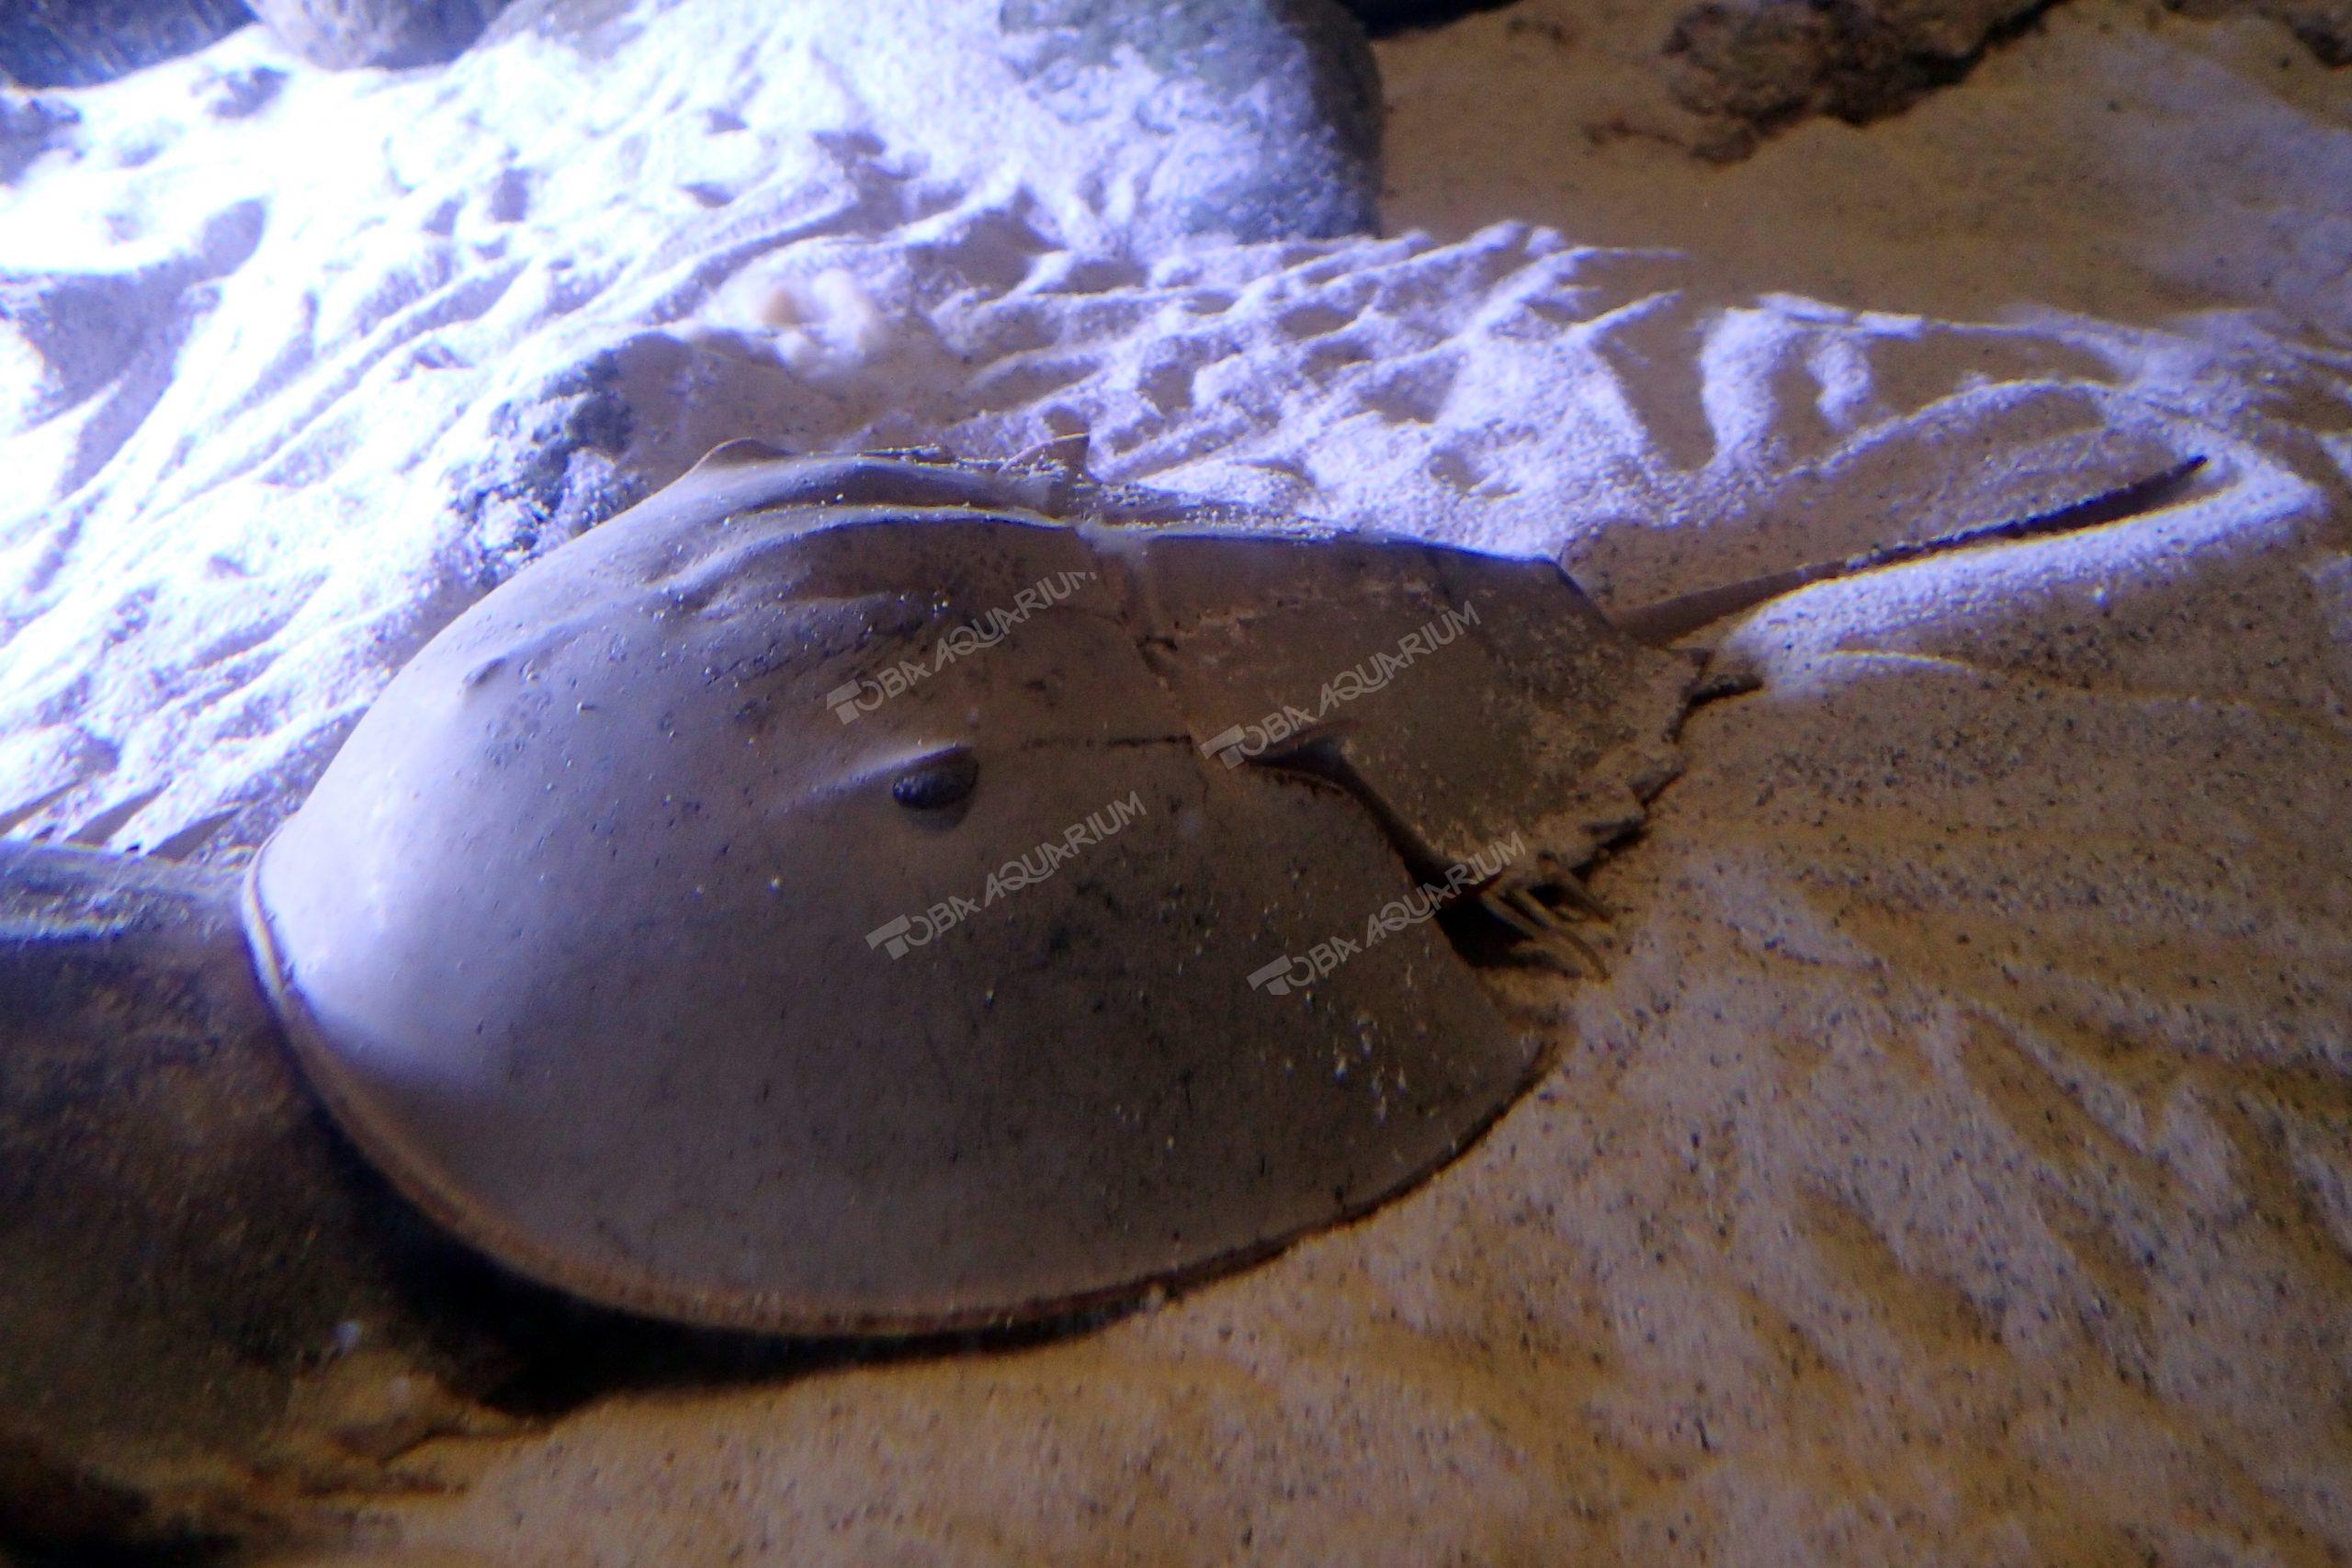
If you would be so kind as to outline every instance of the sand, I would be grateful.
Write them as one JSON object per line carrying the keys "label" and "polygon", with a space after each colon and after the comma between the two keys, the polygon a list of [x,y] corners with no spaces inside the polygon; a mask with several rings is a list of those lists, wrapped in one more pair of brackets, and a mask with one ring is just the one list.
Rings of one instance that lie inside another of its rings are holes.
{"label": "sand", "polygon": [[[127,98],[6,194],[6,263],[180,306],[138,335],[67,316],[36,344],[0,329],[0,405],[19,510],[0,522],[0,803],[65,791],[17,829],[153,843],[228,813],[203,852],[231,861],[279,815],[397,662],[481,583],[543,543],[496,496],[468,510],[482,456],[528,439],[535,410],[627,425],[546,491],[591,509],[678,471],[704,445],[746,432],[815,448],[935,439],[979,454],[1091,430],[1108,474],[1517,553],[1555,552],[1608,604],[1992,520],[2086,495],[2193,452],[2211,461],[2191,496],[2151,518],[1824,585],[1732,630],[1726,652],[1762,682],[1689,726],[1685,773],[1598,880],[1604,982],[1515,975],[1495,984],[1558,1067],[1467,1156],[1407,1199],[1280,1258],[1086,1334],[754,1382],[620,1390],[516,1440],[446,1440],[411,1456],[446,1493],[351,1500],[367,1561],[545,1562],[2323,1562],[2352,1554],[2352,93],[2267,25],[2078,0],[1906,115],[1862,130],[1810,121],[1730,167],[1694,160],[1635,44],[1657,13],[1564,7],[1481,18],[1382,46],[1394,111],[1387,239],[1174,249],[1136,242],[1117,214],[1055,208],[984,167],[893,161],[889,126],[849,111],[774,165],[729,150],[760,76],[639,60],[670,96],[616,105],[611,140],[512,133],[529,117],[514,66],[377,80],[295,78],[243,118],[159,120]],[[166,70],[191,101],[266,47],[249,36]],[[718,218],[687,194],[701,172],[739,158]]]}

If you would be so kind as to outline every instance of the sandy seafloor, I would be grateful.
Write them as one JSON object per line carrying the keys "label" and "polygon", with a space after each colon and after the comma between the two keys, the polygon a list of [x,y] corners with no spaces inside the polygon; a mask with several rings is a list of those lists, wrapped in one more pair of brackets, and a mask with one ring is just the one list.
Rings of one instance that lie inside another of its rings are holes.
{"label": "sandy seafloor", "polygon": [[815,449],[935,439],[985,455],[1084,425],[1102,472],[1516,553],[1555,552],[1609,604],[2035,510],[2202,453],[2211,466],[2188,500],[2145,520],[1877,573],[1781,601],[1727,635],[1762,689],[1701,710],[1646,832],[1600,869],[1610,977],[1498,979],[1518,1014],[1554,1033],[1558,1067],[1467,1156],[1403,1201],[1241,1274],[1069,1338],[754,1383],[618,1393],[526,1438],[446,1439],[407,1457],[443,1494],[354,1502],[365,1559],[420,1562],[2329,1562],[2352,1555],[2352,89],[2266,22],[2199,22],[2113,0],[2072,0],[1959,85],[1868,129],[1809,121],[1729,167],[1695,161],[1636,53],[1637,6],[1522,8],[1388,43],[1390,240],[1167,249],[1085,187],[905,151],[871,96],[822,96],[749,54],[720,71],[645,39],[587,91],[552,49],[395,79],[296,77],[242,118],[200,108],[269,48],[248,34],[153,74],[178,95],[85,94],[84,128],[6,193],[5,265],[87,306],[0,330],[0,805],[53,797],[16,829],[152,845],[227,812],[201,852],[231,859],[283,813],[392,667],[530,540],[495,502],[463,506],[469,462],[517,449],[492,412],[595,355],[628,429],[593,484],[662,483],[715,440],[747,433]]}

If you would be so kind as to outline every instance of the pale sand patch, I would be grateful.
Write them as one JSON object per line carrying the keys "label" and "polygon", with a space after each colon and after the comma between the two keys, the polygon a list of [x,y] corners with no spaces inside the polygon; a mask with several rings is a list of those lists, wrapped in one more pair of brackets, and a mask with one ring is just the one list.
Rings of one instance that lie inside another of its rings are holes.
{"label": "pale sand patch", "polygon": [[2290,322],[2351,332],[2352,86],[2277,25],[2250,17],[2199,22],[2136,0],[2070,0],[2021,39],[1992,50],[1962,82],[1866,129],[1815,118],[1769,141],[1746,163],[1713,169],[1684,155],[1716,130],[1674,102],[1662,46],[1685,5],[1675,0],[1525,0],[1506,9],[1378,46],[1390,108],[1387,221],[1453,235],[1505,216],[1549,224],[1587,243],[1679,247],[1754,288],[1799,291],[1846,303],[1967,317],[2032,302],[2137,321],[2200,307],[2271,307]]}

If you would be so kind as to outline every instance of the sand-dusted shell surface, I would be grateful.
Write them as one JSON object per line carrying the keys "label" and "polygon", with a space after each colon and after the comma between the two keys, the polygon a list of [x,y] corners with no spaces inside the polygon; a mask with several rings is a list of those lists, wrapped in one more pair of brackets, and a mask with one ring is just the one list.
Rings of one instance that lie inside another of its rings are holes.
{"label": "sand-dusted shell surface", "polygon": [[[1523,889],[1572,876],[1663,782],[1696,662],[1617,634],[1555,567],[1327,529],[1271,535],[1209,508],[1134,491],[1129,522],[1076,471],[1001,469],[934,457],[790,457],[746,440],[719,448],[676,485],[526,570],[438,635],[394,680],[254,870],[248,924],[278,1010],[314,1086],[368,1157],[446,1225],[515,1269],[616,1306],[730,1326],[817,1333],[1006,1325],[1198,1275],[1364,1209],[1455,1155],[1529,1082],[1538,1053],[1498,1018],[1435,919],[1510,874]],[[1313,744],[1317,766],[1288,765],[1273,736]]]}
{"label": "sand-dusted shell surface", "polygon": [[[1811,120],[1729,172],[1693,172],[1605,55],[1572,46],[1478,91],[1436,94],[1473,56],[1450,33],[1387,45],[1396,222],[1445,221],[1442,239],[1207,251],[1154,262],[1069,239],[1053,218],[841,139],[760,161],[711,122],[758,77],[634,56],[662,91],[508,97],[547,129],[452,159],[444,126],[514,112],[469,79],[385,88],[388,120],[302,199],[270,196],[257,243],[168,161],[107,175],[139,251],[107,252],[90,188],[33,168],[54,268],[189,307],[142,355],[79,339],[86,447],[42,423],[8,450],[42,462],[2,533],[14,633],[0,655],[0,765],[18,799],[84,781],[39,823],[151,842],[229,805],[298,796],[382,682],[526,536],[525,497],[583,504],[609,477],[652,487],[742,431],[828,449],[934,441],[1001,454],[1086,422],[1104,472],[1506,550],[1560,548],[1605,602],[1630,604],[1757,570],[2021,512],[2206,451],[2206,490],[2164,518],[1815,590],[1742,634],[1766,686],[1693,717],[1683,775],[1598,886],[1619,912],[1607,985],[1534,982],[1499,996],[1564,1049],[1562,1064],[1468,1159],[1369,1220],[1090,1336],[737,1386],[638,1389],[512,1443],[447,1441],[424,1455],[460,1494],[372,1511],[371,1556],[412,1562],[2317,1562],[2352,1549],[2345,1482],[2348,1256],[2346,689],[2352,677],[2342,200],[2352,169],[2340,85],[2279,28],[2071,0],[1954,87],[1864,131]],[[295,84],[265,125],[285,144],[339,143]],[[598,254],[552,267],[571,233],[667,250],[638,272]],[[208,135],[121,119],[85,133],[207,155]],[[632,136],[653,169],[736,194],[715,209],[619,164]],[[1511,60],[1509,11],[1466,24],[1494,70]],[[614,116],[604,141],[554,127]]]}

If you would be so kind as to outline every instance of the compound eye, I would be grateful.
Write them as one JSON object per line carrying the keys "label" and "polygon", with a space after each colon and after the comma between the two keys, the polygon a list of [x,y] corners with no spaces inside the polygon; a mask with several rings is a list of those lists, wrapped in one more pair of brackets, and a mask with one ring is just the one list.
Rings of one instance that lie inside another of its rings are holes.
{"label": "compound eye", "polygon": [[977,784],[978,763],[968,749],[959,746],[939,752],[914,764],[893,781],[890,791],[895,801],[908,809],[920,812],[939,812],[960,805],[969,796]]}

